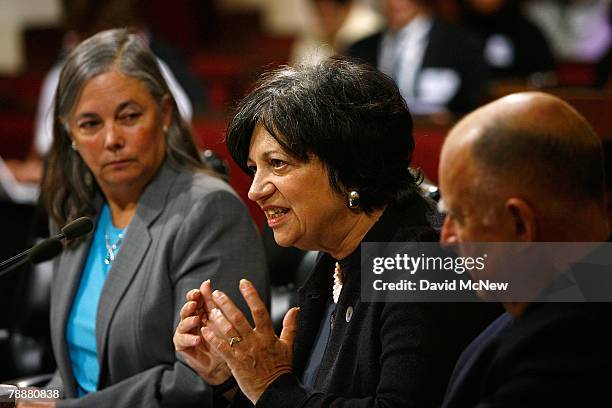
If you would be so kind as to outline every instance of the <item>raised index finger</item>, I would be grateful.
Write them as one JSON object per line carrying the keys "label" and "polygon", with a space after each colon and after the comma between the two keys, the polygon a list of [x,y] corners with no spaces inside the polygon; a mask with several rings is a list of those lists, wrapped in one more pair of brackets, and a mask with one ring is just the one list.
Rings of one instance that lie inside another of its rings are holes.
{"label": "raised index finger", "polygon": [[216,305],[212,297],[212,285],[210,279],[208,279],[202,283],[199,290],[202,296],[204,305],[205,312],[208,314],[212,309],[216,307]]}
{"label": "raised index finger", "polygon": [[273,325],[266,307],[251,282],[245,279],[241,279],[239,287],[242,295],[250,309],[256,329],[261,332],[267,332],[274,333]]}

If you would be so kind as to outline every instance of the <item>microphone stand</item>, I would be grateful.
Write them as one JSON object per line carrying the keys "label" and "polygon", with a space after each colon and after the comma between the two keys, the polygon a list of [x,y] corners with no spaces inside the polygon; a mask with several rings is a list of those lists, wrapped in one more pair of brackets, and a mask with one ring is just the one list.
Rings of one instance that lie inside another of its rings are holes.
{"label": "microphone stand", "polygon": [[29,259],[28,257],[33,248],[29,248],[29,249],[18,254],[0,263],[0,277],[14,269],[26,263]]}
{"label": "microphone stand", "polygon": [[29,249],[1,263],[0,264],[0,278],[4,275],[18,267],[29,261],[35,264],[51,259],[57,255],[63,250],[63,246],[60,240],[56,237],[51,237],[41,241]]}
{"label": "microphone stand", "polygon": [[62,251],[63,247],[60,240],[68,240],[76,238],[89,233],[93,228],[93,223],[88,217],[80,217],[63,227],[58,235],[43,240],[32,247],[0,263],[0,277],[29,261],[35,263],[39,263],[52,258],[57,255]]}

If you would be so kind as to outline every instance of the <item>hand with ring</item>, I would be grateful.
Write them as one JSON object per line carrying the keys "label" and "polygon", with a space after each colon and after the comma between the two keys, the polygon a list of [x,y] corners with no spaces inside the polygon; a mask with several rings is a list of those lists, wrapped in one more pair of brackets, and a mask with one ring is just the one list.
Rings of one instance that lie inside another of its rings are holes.
{"label": "hand with ring", "polygon": [[211,310],[209,316],[209,324],[202,328],[202,334],[207,343],[221,355],[231,370],[241,390],[254,405],[269,385],[281,375],[293,372],[293,346],[297,325],[298,308],[291,308],[285,316],[280,337],[276,336],[270,317],[266,308],[253,285],[243,278],[240,283],[240,291],[251,312],[255,326],[253,329],[249,322],[228,296],[216,289],[212,294],[202,292],[207,304],[212,301],[217,307]]}
{"label": "hand with ring", "polygon": [[176,329],[173,341],[175,346],[175,350],[184,358],[185,362],[207,382],[212,385],[219,385],[226,381],[232,374],[224,361],[214,350],[211,350],[207,342],[203,340],[200,330],[208,321],[208,313],[209,307],[214,307],[214,304],[206,305],[202,292],[211,293],[211,288],[210,279],[201,284],[200,289],[193,289],[186,294],[187,301],[180,311],[180,321]]}

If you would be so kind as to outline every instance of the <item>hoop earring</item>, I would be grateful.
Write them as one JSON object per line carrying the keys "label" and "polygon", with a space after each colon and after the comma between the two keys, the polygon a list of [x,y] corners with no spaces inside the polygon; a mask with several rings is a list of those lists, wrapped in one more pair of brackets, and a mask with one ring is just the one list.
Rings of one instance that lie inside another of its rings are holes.
{"label": "hoop earring", "polygon": [[358,209],[360,205],[360,196],[358,192],[354,190],[349,192],[348,197],[348,207],[351,209]]}

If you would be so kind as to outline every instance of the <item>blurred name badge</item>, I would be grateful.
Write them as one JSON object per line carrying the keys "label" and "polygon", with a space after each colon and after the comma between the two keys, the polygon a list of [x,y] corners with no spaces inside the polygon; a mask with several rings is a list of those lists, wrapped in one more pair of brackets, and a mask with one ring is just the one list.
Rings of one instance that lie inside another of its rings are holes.
{"label": "blurred name badge", "polygon": [[419,99],[426,103],[437,105],[445,105],[457,94],[461,86],[461,79],[457,71],[449,68],[437,68],[429,67],[423,69],[420,75],[417,93]]}
{"label": "blurred name badge", "polygon": [[0,384],[0,408],[15,407],[15,392],[18,388],[13,385],[4,384]]}

